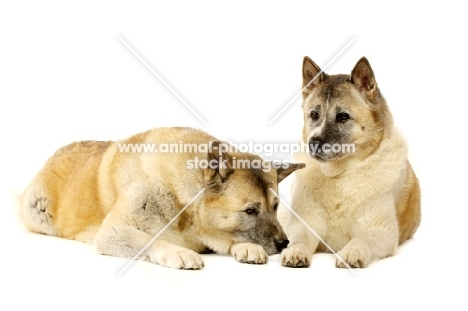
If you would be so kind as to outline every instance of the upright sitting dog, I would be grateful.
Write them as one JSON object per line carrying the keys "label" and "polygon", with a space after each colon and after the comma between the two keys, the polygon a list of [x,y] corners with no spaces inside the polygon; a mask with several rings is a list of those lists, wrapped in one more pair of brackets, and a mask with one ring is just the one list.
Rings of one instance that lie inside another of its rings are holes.
{"label": "upright sitting dog", "polygon": [[[350,75],[327,75],[309,58],[305,56],[303,64],[303,98],[304,126],[302,134],[303,142],[309,145],[309,152],[297,154],[295,160],[306,163],[306,169],[298,171],[292,189],[292,207],[329,246],[347,263],[336,260],[337,267],[366,267],[371,261],[393,255],[397,246],[413,236],[420,223],[420,191],[418,181],[407,159],[407,146],[400,132],[394,127],[392,115],[377,85],[373,71],[367,59],[362,57],[355,66]],[[281,255],[282,265],[290,267],[306,267],[310,265],[312,254],[317,251],[328,251],[327,247],[295,217],[291,216],[285,230],[291,242]]]}
{"label": "upright sitting dog", "polygon": [[[168,267],[186,269],[200,269],[204,265],[199,253],[208,248],[222,254],[231,253],[238,261],[259,264],[267,262],[268,255],[277,253],[287,246],[288,240],[277,219],[278,200],[269,189],[277,190],[278,183],[304,164],[283,164],[278,168],[244,169],[234,167],[234,160],[263,161],[259,156],[235,151],[227,153],[223,145],[213,137],[201,131],[187,128],[158,128],[119,142],[102,142],[90,141],[74,143],[58,150],[48,161],[25,191],[21,210],[24,223],[31,231],[95,244],[100,253],[120,257],[135,257],[158,233],[163,232],[141,255],[142,259]],[[139,152],[126,152],[119,149],[126,144],[156,146],[176,144],[181,142],[190,147],[184,152],[173,153]],[[212,148],[204,153],[194,147],[211,144]],[[194,160],[204,161],[205,165],[194,165]],[[177,216],[187,204],[187,209]],[[200,196],[188,205],[203,190]]]}

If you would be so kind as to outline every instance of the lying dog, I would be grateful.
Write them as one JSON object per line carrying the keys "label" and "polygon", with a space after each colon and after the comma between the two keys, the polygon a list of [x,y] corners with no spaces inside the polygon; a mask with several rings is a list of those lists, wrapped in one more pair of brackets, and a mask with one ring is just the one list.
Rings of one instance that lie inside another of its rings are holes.
{"label": "lying dog", "polygon": [[[277,191],[278,183],[303,164],[282,164],[270,170],[248,167],[249,161],[263,161],[260,157],[247,153],[227,152],[226,144],[201,131],[188,128],[158,128],[119,142],[104,142],[88,141],[74,143],[58,150],[47,162],[25,191],[21,211],[24,224],[31,231],[95,244],[99,253],[120,257],[134,257],[159,233],[158,238],[143,251],[140,258],[168,267],[186,269],[201,269],[204,262],[199,254],[207,248],[222,254],[230,253],[240,262],[262,264],[267,262],[268,255],[276,254],[288,245],[288,240],[277,219],[278,200],[268,188]],[[128,146],[156,146],[181,145],[182,141],[187,152],[168,153],[156,152],[131,152]],[[202,152],[194,147],[210,145],[206,152]],[[244,169],[234,167],[240,160],[244,160]]]}
{"label": "lying dog", "polygon": [[[399,244],[412,237],[420,223],[420,191],[418,181],[407,159],[407,146],[402,136],[394,126],[393,119],[386,102],[378,88],[372,68],[366,58],[359,59],[350,75],[327,75],[309,58],[305,56],[303,64],[303,99],[304,125],[302,135],[303,142],[309,145],[308,153],[298,154],[295,159],[306,164],[306,169],[297,172],[292,191],[292,207],[329,246],[345,261],[336,260],[337,267],[366,267],[371,261],[392,255]],[[291,216],[285,230],[291,242],[281,255],[282,265],[292,267],[306,267],[310,265],[312,254],[317,251],[329,251],[327,246],[302,224],[297,217]]]}

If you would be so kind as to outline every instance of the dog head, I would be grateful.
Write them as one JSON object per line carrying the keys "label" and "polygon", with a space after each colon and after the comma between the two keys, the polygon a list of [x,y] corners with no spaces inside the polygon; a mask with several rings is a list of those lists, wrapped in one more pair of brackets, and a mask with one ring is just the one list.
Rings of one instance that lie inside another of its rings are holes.
{"label": "dog head", "polygon": [[207,237],[208,246],[217,252],[227,253],[233,243],[244,243],[249,242],[262,246],[269,255],[276,254],[286,247],[289,242],[277,218],[277,211],[279,204],[279,199],[275,194],[278,190],[278,183],[294,171],[306,165],[302,164],[282,163],[280,167],[274,168],[270,166],[270,170],[254,167],[253,163],[266,163],[263,159],[255,155],[237,152],[229,154],[225,151],[219,151],[220,142],[216,142],[213,149],[208,154],[208,160],[216,165],[204,169],[204,179],[205,187],[204,200],[199,220],[202,224],[203,236]]}
{"label": "dog head", "polygon": [[303,139],[309,146],[309,155],[321,162],[340,160],[351,156],[366,157],[378,148],[386,129],[390,127],[393,121],[384,98],[380,92],[372,69],[367,59],[364,57],[359,60],[350,74],[329,75],[323,72],[309,57],[305,57],[303,63],[303,104],[304,120]]}

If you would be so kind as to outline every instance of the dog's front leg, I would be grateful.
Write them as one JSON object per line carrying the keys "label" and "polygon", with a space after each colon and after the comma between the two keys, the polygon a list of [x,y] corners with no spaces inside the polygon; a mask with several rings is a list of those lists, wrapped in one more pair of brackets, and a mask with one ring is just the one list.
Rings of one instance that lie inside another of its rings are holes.
{"label": "dog's front leg", "polygon": [[[350,267],[357,268],[364,268],[372,261],[390,256],[394,254],[398,244],[398,225],[394,210],[394,202],[392,196],[388,196],[375,201],[361,210],[365,213],[357,220],[353,230],[353,237],[338,254]],[[338,258],[335,265],[340,268],[348,267]],[[382,208],[377,209],[373,208],[379,204]]]}
{"label": "dog's front leg", "polygon": [[[315,252],[319,244],[319,240],[296,216],[292,215],[287,227],[286,230],[290,243],[288,247],[282,251],[280,258],[282,265],[288,267],[296,267],[298,268],[310,266],[312,256]],[[315,226],[316,229],[319,226]]]}
{"label": "dog's front leg", "polygon": [[153,237],[141,231],[134,227],[128,226],[113,226],[99,233],[96,239],[95,243],[98,251],[103,254],[118,257],[132,258],[142,251],[138,259],[141,259],[167,267],[179,269],[199,269],[203,268],[204,264],[200,255],[191,250],[174,244],[165,240],[156,240],[149,244]]}
{"label": "dog's front leg", "polygon": [[95,242],[98,251],[103,254],[118,257],[132,258],[144,249],[138,258],[148,261],[167,267],[179,269],[201,269],[204,265],[201,257],[198,253],[186,248],[172,243],[164,238],[170,238],[171,234],[167,231],[159,238],[151,243],[153,236],[141,231],[125,222],[124,217],[112,211],[107,216],[97,235]]}

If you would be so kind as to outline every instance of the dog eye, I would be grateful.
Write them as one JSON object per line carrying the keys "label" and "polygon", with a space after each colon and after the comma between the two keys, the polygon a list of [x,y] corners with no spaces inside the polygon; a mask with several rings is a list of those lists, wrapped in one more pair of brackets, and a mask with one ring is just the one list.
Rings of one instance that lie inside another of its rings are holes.
{"label": "dog eye", "polygon": [[350,118],[349,114],[342,112],[341,112],[336,115],[336,121],[340,123],[343,123],[350,119]]}
{"label": "dog eye", "polygon": [[245,211],[247,214],[255,216],[258,215],[258,212],[256,208],[250,207],[251,208],[247,208]]}
{"label": "dog eye", "polygon": [[319,118],[319,113],[316,111],[311,111],[310,113],[310,117],[312,120],[313,121],[317,121]]}
{"label": "dog eye", "polygon": [[273,207],[273,211],[275,211],[276,212],[278,208],[278,203],[275,203]]}

